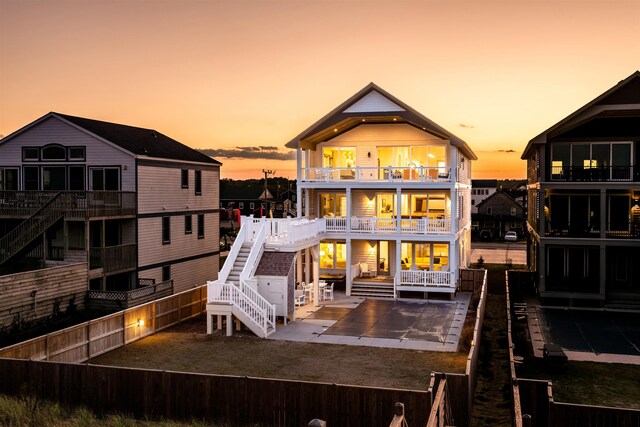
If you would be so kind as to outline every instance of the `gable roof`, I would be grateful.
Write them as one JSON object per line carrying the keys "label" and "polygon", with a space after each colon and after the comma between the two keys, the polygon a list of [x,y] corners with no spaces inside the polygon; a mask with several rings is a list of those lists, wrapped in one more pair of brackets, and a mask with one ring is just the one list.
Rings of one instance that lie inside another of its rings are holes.
{"label": "gable roof", "polygon": [[635,71],[631,75],[597,97],[529,141],[523,152],[521,159],[526,159],[529,155],[530,151],[534,145],[543,144],[547,143],[547,136],[565,128],[565,126],[582,124],[591,119],[611,118],[612,116],[623,117],[627,119],[631,118],[636,124],[640,121],[640,71]]}
{"label": "gable roof", "polygon": [[355,94],[306,129],[286,144],[287,148],[297,148],[301,146],[308,148],[314,148],[317,143],[327,140],[350,130],[364,123],[403,123],[408,124],[443,139],[448,139],[468,157],[472,160],[477,160],[477,157],[464,140],[454,135],[372,82],[367,85]]}
{"label": "gable roof", "polygon": [[193,149],[155,130],[78,117],[54,112],[50,112],[46,115],[6,137],[3,142],[49,118],[54,117],[77,127],[86,132],[118,146],[135,155],[167,159],[220,165],[220,162]]}
{"label": "gable roof", "polygon": [[478,208],[482,206],[493,199],[499,197],[505,199],[508,203],[512,205],[516,205],[521,208],[523,208],[523,206],[508,194],[502,190],[497,190],[496,192],[490,195],[477,204],[476,207]]}

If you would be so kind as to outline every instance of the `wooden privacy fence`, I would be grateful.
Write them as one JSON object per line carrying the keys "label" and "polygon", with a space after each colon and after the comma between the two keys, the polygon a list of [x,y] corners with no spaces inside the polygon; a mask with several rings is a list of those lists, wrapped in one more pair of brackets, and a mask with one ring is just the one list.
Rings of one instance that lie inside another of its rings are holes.
{"label": "wooden privacy fence", "polygon": [[[509,289],[509,276],[513,271],[506,271],[506,284],[507,335],[508,339],[511,376],[512,402],[512,413],[515,427],[577,427],[588,426],[617,427],[635,427],[640,426],[640,410],[621,408],[585,405],[555,402],[553,397],[552,382],[538,380],[518,378],[515,366],[511,326],[511,305]],[[531,419],[523,419],[526,414]]]}
{"label": "wooden privacy fence", "polygon": [[476,292],[482,287],[486,271],[485,269],[460,269],[460,277],[459,281],[460,285],[460,290],[466,292]]}
{"label": "wooden privacy fence", "polygon": [[91,358],[123,346],[197,316],[206,311],[206,285],[131,308],[39,337],[0,349],[0,358],[43,360],[77,363],[84,362]]}
{"label": "wooden privacy fence", "polygon": [[179,419],[185,420],[200,419],[231,422],[235,425],[255,424],[274,426],[301,426],[316,418],[326,420],[329,426],[387,426],[394,415],[395,402],[404,402],[405,418],[410,426],[425,426],[431,407],[431,394],[427,391],[401,390],[306,382],[164,371],[53,362],[0,359],[0,372],[10,372],[0,383],[0,392],[10,394],[25,392],[66,405],[84,405],[98,412],[117,411],[140,417]]}

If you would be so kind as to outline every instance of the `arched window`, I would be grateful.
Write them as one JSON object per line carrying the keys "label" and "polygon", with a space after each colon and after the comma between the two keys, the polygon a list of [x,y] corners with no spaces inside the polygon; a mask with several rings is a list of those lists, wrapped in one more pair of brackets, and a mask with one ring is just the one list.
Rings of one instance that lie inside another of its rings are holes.
{"label": "arched window", "polygon": [[66,160],[66,151],[64,147],[59,145],[48,145],[43,147],[41,151],[41,158],[43,161],[52,160]]}

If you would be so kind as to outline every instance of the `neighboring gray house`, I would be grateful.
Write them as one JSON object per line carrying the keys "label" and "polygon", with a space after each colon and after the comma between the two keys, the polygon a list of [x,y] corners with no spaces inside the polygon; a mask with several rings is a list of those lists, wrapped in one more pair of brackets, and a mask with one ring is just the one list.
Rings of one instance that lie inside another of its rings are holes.
{"label": "neighboring gray house", "polygon": [[524,237],[524,209],[522,205],[516,201],[504,191],[499,190],[479,203],[477,206],[478,213],[472,213],[472,222],[474,229],[483,230],[490,230],[491,234],[494,239],[502,239],[507,231],[516,231],[519,237]]}
{"label": "neighboring gray house", "polygon": [[496,179],[487,179],[483,180],[477,179],[472,180],[471,197],[471,205],[472,213],[478,213],[477,205],[481,202],[496,192],[498,184]]}
{"label": "neighboring gray house", "polygon": [[633,307],[640,307],[640,190],[640,72],[636,72],[531,140],[525,149],[521,159],[527,160],[528,191],[528,227],[530,234],[528,245],[528,262],[530,269],[537,272],[537,284],[540,296],[546,300],[560,300],[569,304],[580,304]]}
{"label": "neighboring gray house", "polygon": [[83,287],[92,302],[124,306],[191,288],[216,278],[219,268],[219,181],[220,163],[154,130],[77,117],[51,112],[0,140],[0,274],[6,275],[73,263],[86,263],[87,277]]}

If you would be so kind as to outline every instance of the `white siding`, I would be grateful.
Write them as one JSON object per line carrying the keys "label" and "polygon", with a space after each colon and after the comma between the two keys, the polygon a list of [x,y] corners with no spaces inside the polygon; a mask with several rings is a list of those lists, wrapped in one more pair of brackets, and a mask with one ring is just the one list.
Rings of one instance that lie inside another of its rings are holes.
{"label": "white siding", "polygon": [[[121,171],[121,191],[135,191],[135,161],[133,155],[123,151],[90,135],[85,132],[54,117],[50,117],[11,139],[0,143],[0,166],[18,166],[22,164],[22,147],[36,146],[40,147],[50,144],[59,144],[65,146],[86,146],[86,162],[24,162],[30,165],[45,164],[49,165],[60,164],[69,164],[90,166],[119,166]],[[88,169],[85,181],[87,186],[89,184]],[[22,188],[22,172],[20,172],[20,188]]]}
{"label": "white siding", "polygon": [[368,264],[370,270],[374,270],[377,271],[376,256],[376,251],[370,251],[372,245],[376,245],[374,241],[369,242],[364,240],[352,240],[351,247],[351,264],[353,265],[357,263],[364,262]]}
{"label": "white siding", "polygon": [[138,222],[138,258],[140,267],[211,252],[219,249],[219,213],[205,214],[205,239],[197,239],[197,215],[192,215],[192,234],[184,234],[184,215],[170,216],[171,230],[171,242],[167,244],[162,244],[162,217],[140,218]]}
{"label": "white siding", "polygon": [[[174,293],[181,292],[200,285],[204,285],[208,280],[216,280],[219,269],[219,254],[211,257],[207,257],[185,262],[171,265],[171,279],[173,279]],[[139,273],[140,278],[156,279],[156,283],[162,282],[162,267],[146,270]]]}
{"label": "white siding", "polygon": [[157,166],[138,166],[138,212],[142,214],[149,213],[194,210],[215,209],[219,208],[219,179],[220,175],[219,168],[215,170],[201,170],[202,176],[202,195],[195,195],[195,172],[196,166],[185,164],[184,168],[189,170],[189,188],[181,188],[181,167],[163,167],[160,162]]}
{"label": "white siding", "polygon": [[[371,190],[363,191],[352,191],[352,216],[357,217],[375,217],[375,190]],[[369,202],[373,199],[373,203]]]}
{"label": "white siding", "polygon": [[383,112],[404,111],[406,110],[376,91],[372,91],[344,111],[345,113],[368,112]]}

